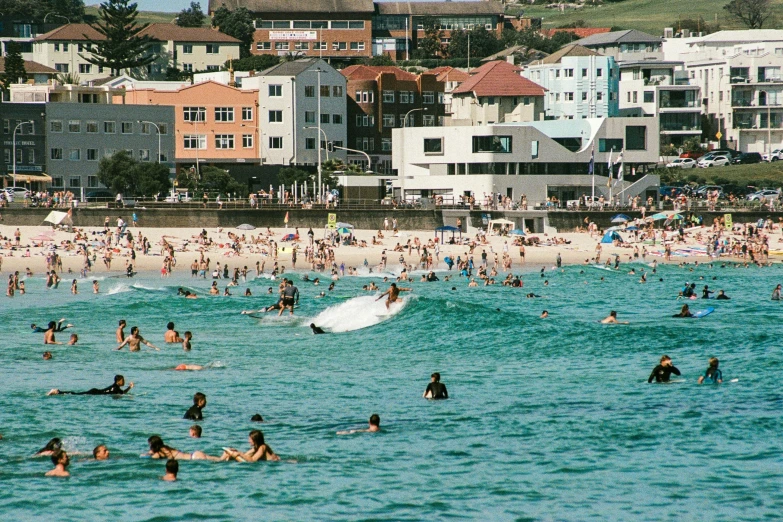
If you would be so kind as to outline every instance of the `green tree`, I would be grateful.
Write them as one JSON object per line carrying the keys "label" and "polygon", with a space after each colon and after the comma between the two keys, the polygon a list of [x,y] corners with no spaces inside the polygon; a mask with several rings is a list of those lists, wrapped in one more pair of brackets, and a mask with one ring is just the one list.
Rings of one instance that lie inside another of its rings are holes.
{"label": "green tree", "polygon": [[166,165],[155,163],[136,163],[132,170],[131,175],[135,182],[135,194],[150,196],[157,194],[166,194],[172,186],[169,177],[169,170]]}
{"label": "green tree", "polygon": [[67,73],[59,73],[57,76],[57,80],[60,84],[65,85],[80,85],[80,79],[79,75],[73,72],[69,72]]}
{"label": "green tree", "polygon": [[314,177],[313,173],[304,170],[291,167],[279,169],[278,178],[279,183],[286,185],[293,185],[295,182],[300,185],[306,181],[309,183],[313,181]]}
{"label": "green tree", "polygon": [[448,53],[451,58],[464,58],[468,57],[468,48],[470,49],[470,58],[483,58],[500,51],[503,47],[503,42],[496,37],[495,33],[487,31],[482,25],[470,31],[462,30],[452,32],[451,39],[448,48]]}
{"label": "green tree", "polygon": [[218,27],[220,31],[241,41],[240,50],[240,58],[244,58],[251,55],[250,50],[253,40],[255,29],[250,13],[246,8],[242,7],[234,10],[229,10],[224,4],[213,13],[212,24],[213,27]]}
{"label": "green tree", "polygon": [[186,189],[193,194],[197,190],[198,186],[198,180],[194,169],[181,169],[177,172],[176,181],[176,187]]}
{"label": "green tree", "polygon": [[206,19],[205,15],[201,9],[200,3],[196,2],[191,2],[190,7],[181,11],[176,19],[176,25],[183,27],[202,27]]}
{"label": "green tree", "polygon": [[0,76],[0,87],[3,91],[7,91],[10,85],[16,83],[25,83],[28,77],[21,54],[21,47],[18,42],[11,40],[6,43],[5,71]]}
{"label": "green tree", "polygon": [[417,42],[417,47],[413,54],[416,59],[436,58],[441,55],[442,51],[441,39],[443,36],[443,31],[440,30],[437,19],[431,16],[425,16],[422,20],[422,24],[424,28],[424,37]]}
{"label": "green tree", "polygon": [[201,181],[199,184],[199,190],[204,190],[210,192],[222,194],[238,194],[243,197],[247,195],[248,191],[247,187],[239,183],[230,175],[228,171],[212,166],[201,167]]}
{"label": "green tree", "polygon": [[734,0],[723,6],[723,9],[750,29],[761,29],[765,21],[773,15],[772,7],[769,0]]}
{"label": "green tree", "polygon": [[47,24],[65,24],[66,20],[61,17],[65,17],[72,23],[82,22],[85,16],[83,0],[0,0],[0,11],[5,17],[22,19],[32,23],[42,23],[46,15],[51,15],[47,19]]}
{"label": "green tree", "polygon": [[88,47],[90,54],[79,54],[82,58],[95,65],[109,69],[112,76],[120,75],[123,69],[141,67],[151,63],[156,60],[158,56],[148,51],[153,41],[150,36],[139,36],[139,33],[149,24],[139,24],[135,21],[138,15],[136,3],[128,4],[129,0],[109,0],[100,5],[99,16],[100,20],[91,26],[105,38],[98,40],[88,39]]}
{"label": "green tree", "polygon": [[235,71],[262,71],[279,64],[281,59],[275,55],[252,55],[244,58],[233,60],[229,60],[225,62],[225,68],[228,69],[230,65]]}
{"label": "green tree", "polygon": [[97,173],[98,180],[104,185],[114,192],[126,194],[134,194],[136,187],[133,174],[136,163],[126,150],[120,150],[109,157],[105,157],[100,160]]}
{"label": "green tree", "polygon": [[374,56],[365,62],[370,66],[394,66],[395,64],[394,60],[387,54],[380,54],[382,55]]}

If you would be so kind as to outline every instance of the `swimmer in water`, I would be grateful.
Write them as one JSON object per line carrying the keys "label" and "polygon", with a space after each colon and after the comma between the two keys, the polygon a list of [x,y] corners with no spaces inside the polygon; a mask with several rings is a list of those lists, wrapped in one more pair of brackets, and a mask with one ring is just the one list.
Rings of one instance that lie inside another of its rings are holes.
{"label": "swimmer in water", "polygon": [[398,288],[396,283],[391,283],[390,288],[379,296],[376,300],[377,301],[381,299],[385,296],[389,296],[386,301],[386,306],[387,310],[390,309],[390,304],[398,301],[400,292],[406,292],[412,290],[409,288]]}
{"label": "swimmer in water", "polygon": [[193,396],[193,406],[187,410],[183,418],[191,420],[203,420],[202,409],[205,407],[207,403],[205,394],[198,392]]}
{"label": "swimmer in water", "polygon": [[177,481],[177,477],[179,469],[179,465],[177,460],[173,459],[169,459],[166,463],[165,467],[166,473],[160,478],[164,481]]}
{"label": "swimmer in water", "polygon": [[722,372],[718,369],[719,365],[719,359],[714,357],[709,359],[709,365],[704,375],[699,377],[698,384],[704,383],[705,381],[709,383],[716,384],[722,383]]}
{"label": "swimmer in water", "polygon": [[781,292],[783,288],[782,284],[778,284],[773,291],[771,298],[773,300],[777,301],[781,300]]}
{"label": "swimmer in water", "polygon": [[201,438],[202,434],[202,427],[196,424],[195,424],[190,427],[189,432],[189,436],[192,438]]}
{"label": "swimmer in water", "polygon": [[51,456],[56,452],[62,450],[62,440],[59,438],[52,438],[46,445],[34,454],[34,457],[43,456]]}
{"label": "swimmer in water", "polygon": [[431,382],[427,386],[423,395],[424,398],[434,400],[448,399],[448,393],[445,385],[440,382],[440,376],[439,372],[434,372],[431,376]]}
{"label": "swimmer in water", "polygon": [[184,333],[184,339],[183,337],[182,342],[183,350],[188,351],[190,351],[192,347],[191,344],[192,334],[189,330]]}
{"label": "swimmer in water", "polygon": [[126,389],[121,389],[125,384],[124,376],[120,375],[115,375],[114,380],[114,384],[106,388],[102,389],[93,388],[84,392],[62,391],[56,388],[49,391],[46,395],[121,395],[126,394],[134,387],[134,383],[131,381]]}
{"label": "swimmer in water", "polygon": [[317,326],[313,323],[312,324],[311,322],[310,327],[312,330],[313,334],[325,334],[326,332],[321,328]]}
{"label": "swimmer in water", "polygon": [[249,433],[248,440],[251,447],[247,452],[242,453],[233,448],[225,448],[224,453],[220,459],[224,461],[233,460],[240,462],[275,461],[281,460],[265,442],[263,433],[259,430],[253,430]]}
{"label": "swimmer in water", "polygon": [[658,383],[665,382],[669,382],[672,373],[678,376],[682,375],[676,367],[673,366],[671,358],[667,355],[663,355],[660,360],[660,363],[652,371],[648,379],[648,383],[650,383],[654,380]]}
{"label": "swimmer in water", "polygon": [[611,310],[609,315],[600,321],[603,324],[629,324],[629,322],[619,322],[617,319],[617,312],[613,310]]}
{"label": "swimmer in water", "polygon": [[147,454],[150,458],[157,459],[192,460],[207,460],[216,461],[220,459],[207,455],[201,451],[196,451],[192,453],[186,453],[171,447],[167,446],[159,436],[153,434],[148,440],[150,450]]}
{"label": "swimmer in water", "polygon": [[43,352],[43,359],[45,360],[49,360],[53,357],[51,352],[50,351],[47,351]]}
{"label": "swimmer in water", "polygon": [[119,320],[119,324],[117,329],[116,332],[116,339],[118,343],[122,343],[123,342],[125,338],[124,329],[125,328],[127,324],[125,320],[123,319],[124,320]]}
{"label": "swimmer in water", "polygon": [[548,318],[549,314],[547,310],[545,310],[541,313],[540,318]]}
{"label": "swimmer in water", "polygon": [[[64,317],[55,323],[54,332],[61,332],[68,328],[75,326],[69,323],[64,326],[61,324],[66,321]],[[43,333],[47,331],[47,330],[51,328],[52,322],[50,322],[46,329],[39,327],[35,323],[31,324],[32,333]]]}
{"label": "swimmer in water", "polygon": [[205,368],[203,366],[191,364],[181,364],[177,366],[172,370],[181,371],[197,371],[202,370]]}
{"label": "swimmer in water", "polygon": [[358,433],[372,433],[380,431],[380,417],[376,414],[372,414],[369,420],[369,427],[366,429],[361,429],[341,431],[337,432],[337,435],[348,435]]}
{"label": "swimmer in water", "polygon": [[680,318],[690,318],[694,315],[690,312],[688,304],[684,304],[681,309],[681,311],[677,314],[675,314],[671,317]]}
{"label": "swimmer in water", "polygon": [[179,288],[178,291],[177,295],[181,295],[187,298],[194,299],[198,298],[196,294],[182,288]]}
{"label": "swimmer in water", "polygon": [[100,444],[94,448],[93,452],[93,456],[95,460],[99,461],[108,460],[110,455],[110,453],[106,445]]}
{"label": "swimmer in water", "polygon": [[69,477],[70,473],[66,469],[70,463],[67,453],[63,450],[59,450],[51,456],[52,463],[55,465],[55,468],[47,472],[44,476],[51,477]]}
{"label": "swimmer in water", "polygon": [[68,342],[67,345],[76,345],[78,342],[78,335],[74,333],[75,334],[71,334]]}
{"label": "swimmer in water", "polygon": [[140,334],[139,328],[136,326],[131,327],[131,333],[120,345],[116,350],[120,350],[126,345],[128,345],[130,351],[140,351],[140,344],[144,344],[147,346],[159,351],[160,349],[154,345],[143,338]]}
{"label": "swimmer in water", "polygon": [[717,296],[716,295],[716,300],[729,300],[730,298],[725,293],[723,289],[719,290]]}
{"label": "swimmer in water", "polygon": [[178,332],[174,330],[175,325],[172,321],[167,324],[167,330],[164,335],[164,342],[169,343],[180,343],[184,341],[180,338]]}

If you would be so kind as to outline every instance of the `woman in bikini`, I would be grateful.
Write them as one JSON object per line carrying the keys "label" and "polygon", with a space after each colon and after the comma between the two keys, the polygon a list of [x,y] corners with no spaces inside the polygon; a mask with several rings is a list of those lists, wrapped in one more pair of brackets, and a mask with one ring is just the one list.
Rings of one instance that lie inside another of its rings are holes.
{"label": "woman in bikini", "polygon": [[148,439],[150,450],[148,454],[150,458],[157,459],[193,460],[208,460],[215,461],[222,460],[215,457],[207,455],[201,451],[196,451],[192,453],[188,453],[182,452],[174,448],[167,446],[159,436],[155,435]]}
{"label": "woman in bikini", "polygon": [[279,461],[280,459],[264,441],[264,434],[259,430],[254,430],[249,433],[249,442],[252,448],[245,453],[241,453],[237,450],[232,448],[226,448],[220,460],[235,460],[239,462],[254,462],[263,460],[270,461]]}

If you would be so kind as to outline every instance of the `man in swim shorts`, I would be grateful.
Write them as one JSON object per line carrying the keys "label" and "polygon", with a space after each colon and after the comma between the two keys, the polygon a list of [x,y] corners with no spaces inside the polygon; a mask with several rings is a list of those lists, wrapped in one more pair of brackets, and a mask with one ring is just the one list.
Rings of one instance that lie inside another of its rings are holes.
{"label": "man in swim shorts", "polygon": [[294,315],[294,308],[295,304],[298,304],[299,296],[299,292],[297,287],[293,285],[293,281],[288,279],[282,292],[282,304],[278,316],[281,316],[287,307],[290,311],[290,315]]}
{"label": "man in swim shorts", "polygon": [[660,364],[654,368],[648,379],[648,383],[652,383],[653,379],[658,383],[670,381],[670,377],[672,373],[678,376],[682,375],[676,367],[673,366],[671,358],[667,355],[663,355],[660,360]]}
{"label": "man in swim shorts", "polygon": [[379,296],[376,300],[377,301],[381,299],[385,296],[389,296],[386,301],[386,306],[387,310],[390,309],[390,304],[398,301],[400,292],[412,291],[410,288],[398,288],[395,283],[391,283],[390,288]]}
{"label": "man in swim shorts", "polygon": [[122,395],[128,393],[134,386],[133,382],[129,383],[129,385],[126,389],[122,389],[125,383],[124,376],[117,374],[114,378],[114,384],[106,388],[102,389],[93,388],[84,392],[62,391],[58,389],[53,389],[46,394],[49,395],[63,395],[67,394],[72,395]]}

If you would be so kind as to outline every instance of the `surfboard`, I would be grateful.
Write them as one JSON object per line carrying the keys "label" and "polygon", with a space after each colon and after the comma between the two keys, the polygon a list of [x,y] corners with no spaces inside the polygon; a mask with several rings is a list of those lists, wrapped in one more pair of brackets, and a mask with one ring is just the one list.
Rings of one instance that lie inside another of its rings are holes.
{"label": "surfboard", "polygon": [[715,309],[712,307],[708,307],[708,308],[698,311],[694,313],[693,314],[692,318],[696,319],[697,318],[701,318],[712,313]]}

